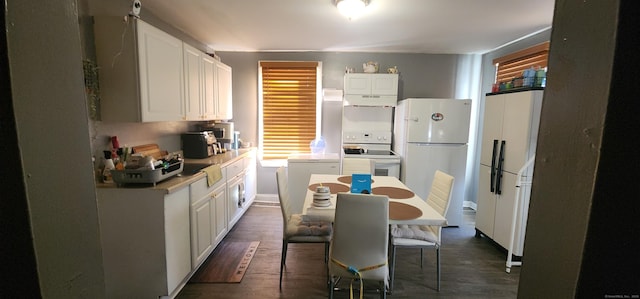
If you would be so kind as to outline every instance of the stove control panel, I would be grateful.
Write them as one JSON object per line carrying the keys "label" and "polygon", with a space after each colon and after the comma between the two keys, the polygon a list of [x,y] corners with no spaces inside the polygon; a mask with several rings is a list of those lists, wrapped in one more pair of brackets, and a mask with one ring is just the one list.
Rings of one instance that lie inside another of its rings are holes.
{"label": "stove control panel", "polygon": [[349,132],[343,132],[343,143],[347,144],[350,143],[363,143],[384,144],[390,144],[392,139],[391,136],[392,132],[371,131],[373,132],[358,132],[353,131]]}

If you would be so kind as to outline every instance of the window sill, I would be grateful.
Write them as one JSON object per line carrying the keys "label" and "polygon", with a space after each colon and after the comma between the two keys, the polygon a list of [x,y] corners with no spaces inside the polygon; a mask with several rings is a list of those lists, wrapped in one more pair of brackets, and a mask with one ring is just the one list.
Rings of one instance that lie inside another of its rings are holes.
{"label": "window sill", "polygon": [[261,167],[266,168],[277,168],[282,166],[287,167],[287,163],[288,164],[286,159],[279,159],[277,160],[260,160],[260,163]]}

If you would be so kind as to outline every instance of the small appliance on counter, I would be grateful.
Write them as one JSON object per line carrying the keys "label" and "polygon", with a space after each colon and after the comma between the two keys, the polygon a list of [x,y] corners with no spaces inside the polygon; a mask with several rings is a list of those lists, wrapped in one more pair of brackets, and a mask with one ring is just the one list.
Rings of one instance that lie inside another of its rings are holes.
{"label": "small appliance on counter", "polygon": [[224,149],[232,149],[232,145],[234,141],[234,122],[223,122],[221,123],[216,123],[211,129],[216,138],[221,144]]}
{"label": "small appliance on counter", "polygon": [[183,154],[185,158],[198,159],[206,158],[210,156],[214,155],[218,152],[216,136],[215,138],[213,131],[204,131],[202,132],[188,132],[181,134]]}

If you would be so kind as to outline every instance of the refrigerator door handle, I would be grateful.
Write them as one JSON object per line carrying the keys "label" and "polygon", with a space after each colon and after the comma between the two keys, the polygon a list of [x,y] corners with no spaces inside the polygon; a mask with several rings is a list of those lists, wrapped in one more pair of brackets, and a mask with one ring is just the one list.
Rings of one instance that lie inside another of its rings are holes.
{"label": "refrigerator door handle", "polygon": [[493,146],[491,162],[491,168],[490,166],[491,172],[490,187],[490,191],[491,193],[495,193],[495,189],[496,183],[495,185],[496,175],[496,152],[497,148],[498,140],[494,139],[493,142]]}
{"label": "refrigerator door handle", "polygon": [[502,140],[500,150],[498,161],[498,164],[496,176],[496,194],[500,195],[501,193],[502,176],[504,160],[505,142],[506,141]]}

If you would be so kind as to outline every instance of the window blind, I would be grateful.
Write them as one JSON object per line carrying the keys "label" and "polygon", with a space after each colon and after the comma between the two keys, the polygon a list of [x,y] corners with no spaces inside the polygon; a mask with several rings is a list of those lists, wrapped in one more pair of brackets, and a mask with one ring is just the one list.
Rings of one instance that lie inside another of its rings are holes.
{"label": "window blind", "polygon": [[262,152],[264,160],[277,159],[285,159],[292,153],[310,153],[309,143],[316,137],[316,122],[317,62],[261,61],[263,105],[262,115],[263,119],[263,137]]}
{"label": "window blind", "polygon": [[549,47],[549,41],[529,48],[503,56],[493,60],[493,64],[497,66],[495,83],[505,82],[510,81],[514,78],[521,77],[523,71],[532,67],[537,68],[543,68],[547,67]]}

